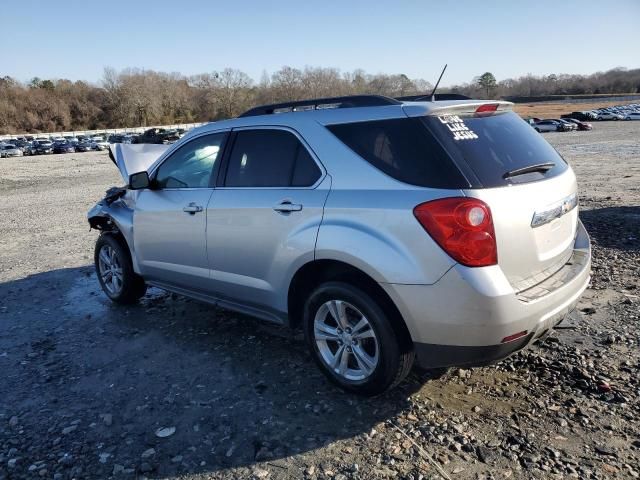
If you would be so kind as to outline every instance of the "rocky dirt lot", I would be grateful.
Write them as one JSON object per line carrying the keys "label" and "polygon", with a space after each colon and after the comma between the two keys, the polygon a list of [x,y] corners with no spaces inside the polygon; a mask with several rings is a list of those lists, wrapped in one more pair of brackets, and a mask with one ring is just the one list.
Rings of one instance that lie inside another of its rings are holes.
{"label": "rocky dirt lot", "polygon": [[153,289],[138,307],[124,308],[111,305],[100,291],[91,264],[96,233],[89,230],[84,215],[108,187],[120,183],[117,172],[104,153],[73,154],[0,160],[0,478],[170,478],[369,479],[638,478],[640,474],[640,317],[640,122],[597,123],[593,132],[545,134],[576,170],[581,188],[581,215],[593,241],[593,281],[576,312],[545,342],[492,367],[453,371],[431,381],[415,373],[395,391],[374,399],[357,398],[332,388],[317,370],[300,339],[279,328]]}

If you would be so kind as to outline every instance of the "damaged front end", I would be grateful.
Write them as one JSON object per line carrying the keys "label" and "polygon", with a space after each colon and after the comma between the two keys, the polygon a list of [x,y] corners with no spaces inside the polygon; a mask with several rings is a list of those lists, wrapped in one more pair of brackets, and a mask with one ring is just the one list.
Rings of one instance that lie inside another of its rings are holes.
{"label": "damaged front end", "polygon": [[134,193],[126,188],[122,187],[113,187],[106,191],[106,196],[88,211],[87,218],[91,229],[95,229],[103,233],[108,233],[120,236],[129,248],[135,271],[138,271],[134,254],[133,231],[133,207],[135,202],[132,197]]}

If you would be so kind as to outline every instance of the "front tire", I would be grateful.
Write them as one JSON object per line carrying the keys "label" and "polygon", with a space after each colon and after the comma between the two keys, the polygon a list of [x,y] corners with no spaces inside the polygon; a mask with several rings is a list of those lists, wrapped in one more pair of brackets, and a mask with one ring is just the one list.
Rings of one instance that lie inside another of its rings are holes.
{"label": "front tire", "polygon": [[126,305],[136,303],[146,293],[146,284],[142,278],[134,272],[130,255],[127,247],[121,239],[110,233],[100,234],[96,243],[94,257],[96,272],[99,282],[104,292],[113,302]]}
{"label": "front tire", "polygon": [[342,282],[326,282],[315,289],[306,301],[304,309],[304,321],[305,337],[312,355],[321,370],[331,382],[350,392],[368,396],[378,395],[396,386],[406,377],[412,367],[414,356],[411,346],[403,343],[392,327],[393,314],[389,312],[370,295],[363,290]]}

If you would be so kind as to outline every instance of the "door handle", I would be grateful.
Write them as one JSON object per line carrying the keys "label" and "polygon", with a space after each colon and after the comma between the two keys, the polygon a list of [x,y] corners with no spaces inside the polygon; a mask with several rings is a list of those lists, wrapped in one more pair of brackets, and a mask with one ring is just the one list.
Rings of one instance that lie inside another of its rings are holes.
{"label": "door handle", "polygon": [[274,210],[280,213],[290,213],[292,212],[301,211],[304,205],[298,204],[294,204],[287,200],[280,203],[273,207],[273,211]]}
{"label": "door handle", "polygon": [[183,208],[183,212],[193,215],[196,213],[201,212],[203,211],[203,207],[195,204],[195,202],[192,202]]}

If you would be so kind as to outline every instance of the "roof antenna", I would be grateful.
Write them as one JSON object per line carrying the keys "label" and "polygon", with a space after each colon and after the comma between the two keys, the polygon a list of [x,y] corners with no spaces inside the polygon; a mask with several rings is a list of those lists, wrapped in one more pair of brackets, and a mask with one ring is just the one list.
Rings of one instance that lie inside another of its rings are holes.
{"label": "roof antenna", "polygon": [[440,75],[438,80],[433,89],[430,96],[431,98],[431,102],[434,102],[435,100],[435,93],[444,74],[446,70],[447,66],[447,64],[446,63]]}

